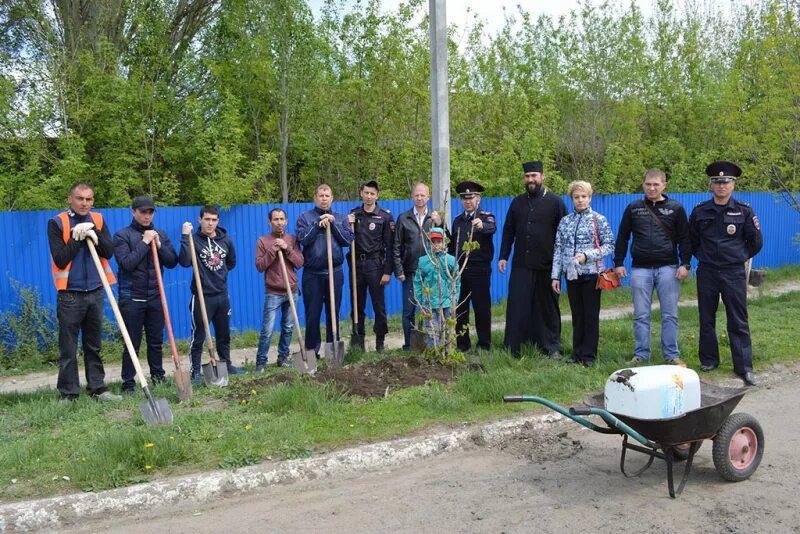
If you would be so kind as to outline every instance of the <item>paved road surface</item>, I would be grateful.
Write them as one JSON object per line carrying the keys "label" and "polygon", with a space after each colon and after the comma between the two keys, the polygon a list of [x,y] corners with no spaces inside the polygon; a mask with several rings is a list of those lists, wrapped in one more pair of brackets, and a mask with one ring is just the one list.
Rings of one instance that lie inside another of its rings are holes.
{"label": "paved road surface", "polygon": [[[800,454],[797,407],[800,403],[800,368],[775,368],[765,375],[764,385],[749,392],[737,409],[753,414],[764,427],[766,448],[761,466],[750,480],[739,483],[724,482],[713,469],[711,442],[705,442],[699,452],[684,494],[674,501],[667,496],[665,463],[658,461],[641,478],[625,479],[618,469],[621,437],[596,434],[566,420],[548,433],[523,435],[491,448],[479,445],[392,470],[273,487],[254,492],[250,496],[221,500],[209,506],[187,505],[153,517],[120,517],[86,525],[68,532],[174,533],[235,532],[476,532],[658,532],[677,533],[800,532]],[[643,457],[635,454],[630,460],[640,461]]]}

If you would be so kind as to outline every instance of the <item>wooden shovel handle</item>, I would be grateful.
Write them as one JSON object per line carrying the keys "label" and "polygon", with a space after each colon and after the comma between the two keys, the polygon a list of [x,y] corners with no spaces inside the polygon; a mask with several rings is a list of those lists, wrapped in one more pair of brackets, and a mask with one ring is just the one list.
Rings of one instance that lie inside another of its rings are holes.
{"label": "wooden shovel handle", "polygon": [[353,316],[353,321],[354,333],[357,324],[359,323],[358,309],[357,288],[356,258],[355,241],[355,223],[350,226],[354,235],[350,250],[351,252],[352,280],[352,290],[353,300],[352,304]]}
{"label": "wooden shovel handle", "polygon": [[334,344],[338,339],[338,327],[336,318],[335,301],[335,294],[334,281],[333,266],[332,249],[331,236],[330,221],[326,228],[327,254],[329,285],[329,308],[331,313],[332,331]]}
{"label": "wooden shovel handle", "polygon": [[196,286],[196,295],[200,304],[201,314],[205,331],[207,344],[209,352],[209,357],[211,365],[216,367],[217,361],[214,344],[211,334],[207,315],[201,279],[195,249],[193,234],[190,233],[188,236],[195,284]]}
{"label": "wooden shovel handle", "polygon": [[134,348],[117,303],[103,267],[101,263],[92,238],[86,238],[86,242],[88,246],[96,268],[113,311],[124,340],[128,353],[136,371],[136,378],[138,378],[143,389],[147,389],[148,385],[139,362],[137,354]]}
{"label": "wooden shovel handle", "polygon": [[162,306],[163,314],[169,342],[171,349],[173,361],[176,367],[180,370],[180,357],[178,353],[170,318],[168,306],[161,270],[160,262],[158,256],[157,246],[155,241],[151,241],[150,245],[159,293]]}
{"label": "wooden shovel handle", "polygon": [[305,362],[306,361],[304,342],[302,331],[295,303],[291,289],[291,286],[282,250],[278,249],[277,253],[287,294],[290,304],[291,311],[297,332],[298,343],[300,348],[301,356]]}

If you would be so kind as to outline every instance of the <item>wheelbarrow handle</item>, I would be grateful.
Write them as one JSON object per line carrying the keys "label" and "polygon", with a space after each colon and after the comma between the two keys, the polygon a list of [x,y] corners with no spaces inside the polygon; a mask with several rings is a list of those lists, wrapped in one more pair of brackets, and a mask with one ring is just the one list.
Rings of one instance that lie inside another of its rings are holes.
{"label": "wheelbarrow handle", "polygon": [[648,439],[619,419],[609,411],[599,408],[584,406],[580,407],[571,407],[568,412],[573,416],[577,416],[596,415],[602,418],[609,426],[614,428],[634,439],[643,445],[655,449],[659,446]]}

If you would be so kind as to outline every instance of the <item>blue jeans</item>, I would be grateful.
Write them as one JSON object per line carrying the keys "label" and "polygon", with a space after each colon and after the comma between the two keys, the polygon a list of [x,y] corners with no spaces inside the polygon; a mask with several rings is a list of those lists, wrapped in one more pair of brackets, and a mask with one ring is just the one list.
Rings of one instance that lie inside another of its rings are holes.
{"label": "blue jeans", "polygon": [[[439,346],[443,344],[446,338],[446,333],[440,319],[439,309],[433,309],[432,318],[428,321],[426,321],[428,327],[425,338],[427,347]],[[447,307],[448,308],[441,308],[442,313],[445,323],[451,315],[451,308]],[[437,331],[439,335],[436,335]]]}
{"label": "blue jeans", "polygon": [[[256,365],[266,365],[268,360],[268,353],[274,331],[275,320],[279,309],[281,314],[281,332],[278,347],[278,359],[288,359],[293,329],[293,319],[291,313],[290,302],[287,295],[283,295],[267,293],[264,305],[262,327],[259,337],[256,359]],[[298,302],[298,294],[296,290],[293,294],[294,301]]]}
{"label": "blue jeans", "polygon": [[660,304],[661,318],[661,343],[662,353],[665,360],[671,360],[680,357],[678,345],[678,302],[680,294],[680,281],[675,278],[678,267],[672,265],[663,267],[643,268],[633,268],[631,272],[631,289],[633,298],[634,314],[634,333],[635,341],[634,356],[646,360],[650,358],[651,308],[653,289],[657,292]]}

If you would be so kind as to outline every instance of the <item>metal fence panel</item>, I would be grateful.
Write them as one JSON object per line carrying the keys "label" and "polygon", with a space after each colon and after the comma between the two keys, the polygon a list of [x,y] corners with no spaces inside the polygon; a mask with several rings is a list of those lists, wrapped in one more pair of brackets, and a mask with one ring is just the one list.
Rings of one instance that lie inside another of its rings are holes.
{"label": "metal fence panel", "polygon": [[[220,213],[220,226],[228,230],[236,248],[237,264],[229,277],[229,290],[233,307],[232,326],[237,331],[260,329],[264,297],[263,276],[255,270],[255,242],[259,236],[269,231],[267,216],[270,209],[280,206],[288,213],[290,233],[294,233],[294,224],[302,212],[314,206],[310,203],[293,203],[288,205],[268,204],[234,206]],[[38,288],[44,305],[55,309],[55,295],[49,267],[50,260],[46,232],[47,221],[55,215],[55,211],[0,212],[0,222],[5,234],[6,252],[0,260],[0,312],[12,311],[19,300],[14,285]],[[765,241],[764,249],[754,258],[754,266],[762,268],[800,263],[800,251],[795,240],[800,230],[800,215],[773,193],[737,193],[735,197],[751,204],[760,219]],[[179,267],[165,271],[164,279],[176,336],[188,338],[190,331],[189,297],[192,278],[190,270]],[[199,206],[159,207],[155,220],[155,225],[166,230],[177,249],[180,245],[180,231],[182,223],[188,220],[197,225]],[[593,209],[607,216],[616,235],[625,205],[642,196],[637,194],[597,195],[592,200]],[[497,218],[498,230],[494,239],[496,260],[500,247],[503,225],[511,197],[483,198],[481,208],[493,212]],[[130,223],[131,214],[128,208],[98,209],[103,214],[112,233]],[[395,315],[402,310],[401,285],[394,277],[386,290],[387,312]],[[502,275],[495,269],[492,274],[491,293],[494,303],[507,295],[508,273]],[[671,196],[683,204],[689,213],[696,204],[709,198],[708,193],[679,193]],[[410,200],[381,201],[381,205],[396,215],[410,208]],[[350,279],[347,275],[343,292],[342,317],[350,315]],[[357,202],[335,202],[335,210],[346,214]],[[459,201],[454,199],[454,216],[459,213]],[[372,307],[368,305],[367,316],[373,317]],[[565,195],[565,200],[569,210],[572,204]],[[303,305],[298,310],[303,321]],[[112,260],[112,265],[116,272],[116,263]]]}

